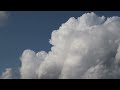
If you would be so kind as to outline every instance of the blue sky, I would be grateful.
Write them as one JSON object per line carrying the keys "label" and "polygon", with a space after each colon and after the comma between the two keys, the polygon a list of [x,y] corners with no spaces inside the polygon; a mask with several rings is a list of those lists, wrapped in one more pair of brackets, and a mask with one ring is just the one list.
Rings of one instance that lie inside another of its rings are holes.
{"label": "blue sky", "polygon": [[[20,65],[20,61],[19,59],[22,53],[25,49],[31,49],[37,52],[38,51],[42,50],[49,51],[51,46],[49,43],[49,40],[51,36],[51,32],[54,30],[58,29],[62,23],[66,22],[70,17],[79,17],[79,16],[88,11],[9,11],[8,14],[8,19],[5,24],[4,26],[0,27],[1,31],[0,29],[0,72],[3,72],[4,69],[10,67],[14,69],[18,68]],[[109,17],[110,16],[120,16],[120,12],[118,11],[98,11],[100,12],[95,12],[96,14],[101,16],[102,15]]]}

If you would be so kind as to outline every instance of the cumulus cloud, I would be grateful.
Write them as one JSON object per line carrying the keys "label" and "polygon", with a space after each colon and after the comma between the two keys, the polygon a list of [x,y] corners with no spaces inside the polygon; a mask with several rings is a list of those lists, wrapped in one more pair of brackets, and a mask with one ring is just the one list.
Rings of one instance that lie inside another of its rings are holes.
{"label": "cumulus cloud", "polygon": [[22,65],[20,69],[21,77],[23,79],[37,79],[38,75],[37,74],[37,70],[39,67],[41,63],[45,58],[47,54],[45,51],[43,51],[36,53],[34,51],[30,50],[25,50],[22,55],[20,59],[21,59],[21,63]]}
{"label": "cumulus cloud", "polygon": [[3,72],[1,77],[0,78],[1,79],[12,79],[13,74],[12,73],[12,69],[10,68],[6,68],[5,72]]}
{"label": "cumulus cloud", "polygon": [[52,46],[50,51],[47,54],[45,51],[41,51],[37,53],[29,49],[24,51],[21,57],[21,61],[20,74],[22,79],[105,79],[109,78],[113,79],[116,78],[120,78],[120,17],[115,16],[111,17],[98,16],[94,13],[92,12],[90,13],[86,13],[81,16],[77,18],[71,17],[67,22],[62,24],[59,28],[58,30],[54,30],[52,33],[50,41],[49,41]]}

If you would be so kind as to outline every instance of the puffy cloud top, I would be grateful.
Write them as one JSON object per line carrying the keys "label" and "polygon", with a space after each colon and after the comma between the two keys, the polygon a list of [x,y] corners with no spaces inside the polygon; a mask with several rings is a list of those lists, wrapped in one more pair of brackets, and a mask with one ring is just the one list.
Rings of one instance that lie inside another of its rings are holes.
{"label": "puffy cloud top", "polygon": [[[96,15],[96,14],[92,12],[93,13],[86,13],[76,19],[76,18],[72,17],[65,23],[61,25],[59,29],[52,32],[52,34],[50,42],[53,46],[50,51],[46,54],[45,55],[40,53],[39,59],[37,55],[34,51],[24,51],[22,56],[27,56],[23,58],[22,59],[22,65],[21,69],[25,68],[24,69],[21,73],[22,77],[27,76],[25,77],[26,79],[29,75],[30,77],[28,78],[52,79],[76,79],[85,78],[87,79],[92,78],[96,79],[101,78],[120,78],[120,71],[119,67],[120,57],[120,44],[119,46],[120,40],[120,17],[114,16],[115,17],[106,18],[103,16],[100,17]],[[26,71],[26,74],[22,73]],[[25,75],[28,74],[28,76]],[[37,73],[34,72],[36,71]],[[38,77],[33,77],[36,76]]]}
{"label": "puffy cloud top", "polygon": [[45,51],[41,51],[37,53],[29,49],[24,51],[20,59],[21,59],[21,63],[20,74],[22,79],[82,79],[80,78],[87,79],[99,79],[116,78],[120,78],[120,17],[115,16],[111,17],[98,16],[94,13],[92,12],[90,13],[86,13],[81,16],[77,18],[71,17],[67,22],[62,24],[59,28],[58,30],[54,30],[52,33],[51,38],[49,42],[53,45],[51,48],[51,52],[50,50],[47,54]]}
{"label": "puffy cloud top", "polygon": [[39,67],[42,61],[43,61],[47,54],[45,51],[38,52],[37,55],[34,51],[27,49],[29,50],[25,50],[22,55],[20,59],[21,59],[21,63],[22,65],[20,70],[21,74],[21,78],[26,79],[33,79],[38,77],[37,74],[37,70]]}

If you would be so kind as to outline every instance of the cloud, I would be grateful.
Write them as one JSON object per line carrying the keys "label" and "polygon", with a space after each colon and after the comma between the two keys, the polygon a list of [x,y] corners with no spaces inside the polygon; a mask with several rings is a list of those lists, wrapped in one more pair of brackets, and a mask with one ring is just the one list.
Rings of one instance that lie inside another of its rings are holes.
{"label": "cloud", "polygon": [[5,72],[3,72],[1,77],[0,78],[1,79],[12,79],[12,74],[13,76],[12,72],[13,73],[11,68],[6,68]]}
{"label": "cloud", "polygon": [[0,11],[0,26],[4,25],[6,21],[8,18],[8,12],[4,11]]}
{"label": "cloud", "polygon": [[21,78],[26,79],[36,79],[38,77],[37,74],[37,70],[39,67],[42,61],[43,61],[47,54],[45,51],[43,51],[36,53],[34,51],[27,49],[29,50],[25,50],[22,55],[21,57],[21,61],[22,65],[20,69],[21,77]]}
{"label": "cloud", "polygon": [[52,33],[50,41],[49,41],[52,46],[50,51],[47,54],[45,51],[41,51],[37,53],[32,50],[28,49],[24,51],[20,59],[21,60],[21,64],[20,71],[21,79],[103,79],[112,78],[110,79],[120,78],[120,17],[115,16],[111,17],[98,16],[94,13],[93,12],[89,13],[86,13],[81,16],[77,18],[71,17],[67,22],[62,24],[59,28],[58,30],[54,30]]}
{"label": "cloud", "polygon": [[120,71],[119,67],[120,57],[119,51],[120,35],[120,29],[119,31],[120,25],[120,17],[115,17],[106,18],[103,16],[100,17],[96,15],[96,14],[92,12],[93,13],[88,13],[84,14],[76,19],[72,17],[57,30],[56,30],[52,32],[52,36],[50,42],[53,46],[45,59],[39,68],[38,78],[43,79],[82,79],[80,78],[87,79],[92,78],[96,79],[105,78],[120,78]]}

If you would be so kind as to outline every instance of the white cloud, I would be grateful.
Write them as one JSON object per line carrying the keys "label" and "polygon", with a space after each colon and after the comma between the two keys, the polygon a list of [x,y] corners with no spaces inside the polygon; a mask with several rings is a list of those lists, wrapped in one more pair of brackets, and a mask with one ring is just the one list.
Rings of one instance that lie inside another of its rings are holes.
{"label": "white cloud", "polygon": [[37,74],[37,70],[39,67],[41,63],[44,59],[46,57],[47,53],[43,51],[37,53],[37,55],[34,51],[27,49],[29,50],[25,50],[23,53],[21,57],[21,61],[22,65],[20,69],[21,77],[23,79],[29,79],[33,78],[33,79],[38,77]]}
{"label": "white cloud", "polygon": [[118,63],[115,63],[117,57],[118,59],[119,55],[119,53],[116,57],[117,50],[120,38],[119,33],[120,35],[120,29],[119,31],[120,25],[120,19],[119,17],[115,17],[107,18],[106,21],[104,16],[100,17],[93,13],[87,13],[76,19],[73,17],[69,19],[66,23],[62,24],[62,25],[58,30],[54,31],[53,30],[52,36],[50,42],[53,46],[47,56],[43,63],[40,66],[38,76],[39,74],[39,78],[59,78],[66,79],[73,78],[71,79],[88,78],[120,78],[119,71],[119,67]]}
{"label": "white cloud", "polygon": [[5,72],[3,72],[1,77],[0,78],[1,79],[12,79],[12,69],[10,68],[6,68]]}
{"label": "white cloud", "polygon": [[52,32],[52,34],[51,38],[49,42],[53,45],[50,52],[46,53],[45,51],[41,51],[37,53],[29,49],[24,51],[21,57],[21,61],[20,74],[22,79],[78,79],[82,78],[85,79],[89,79],[91,78],[93,79],[120,78],[120,17],[115,16],[107,18],[107,17],[102,16],[100,17],[96,15],[96,14],[92,12],[93,13],[86,13],[76,19],[76,18],[72,17],[65,23],[61,25],[59,29]]}

